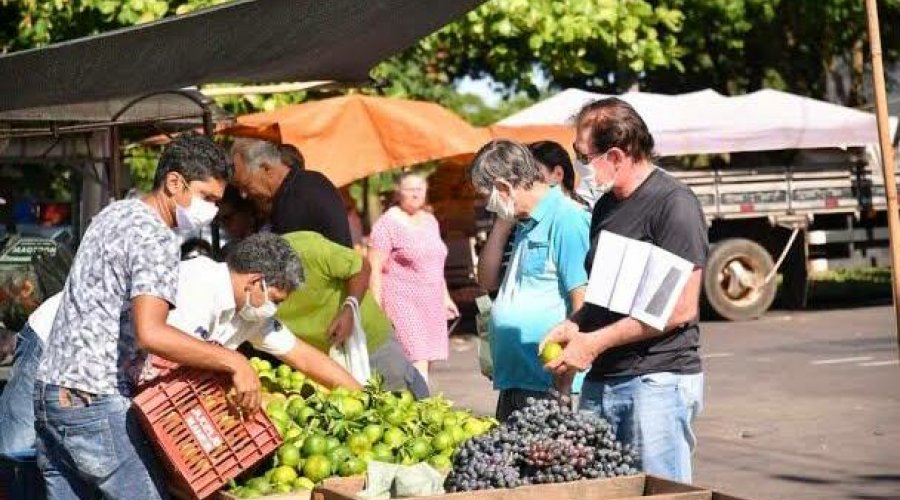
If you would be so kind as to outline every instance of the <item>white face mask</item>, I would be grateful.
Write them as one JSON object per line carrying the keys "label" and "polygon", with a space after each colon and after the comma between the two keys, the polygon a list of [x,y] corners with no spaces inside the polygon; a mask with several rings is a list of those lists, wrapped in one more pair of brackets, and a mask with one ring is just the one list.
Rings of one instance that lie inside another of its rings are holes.
{"label": "white face mask", "polygon": [[[613,189],[618,172],[617,168],[612,178],[607,182],[600,184],[597,183],[595,170],[592,165],[586,165],[576,161],[574,165],[576,171],[579,175],[580,181],[575,191],[580,196],[588,203],[592,208],[602,196],[608,193]],[[605,154],[597,158],[603,158]]]}
{"label": "white face mask", "polygon": [[193,195],[189,204],[186,208],[176,203],[176,224],[178,229],[184,231],[198,230],[210,225],[214,219],[219,208],[213,203],[203,199],[199,196]]}
{"label": "white face mask", "polygon": [[239,312],[240,317],[244,320],[252,322],[258,322],[265,321],[274,317],[277,311],[277,305],[269,299],[267,285],[263,279],[262,285],[263,293],[265,300],[260,306],[252,306],[251,301],[250,290],[246,291],[245,298],[245,303]]}
{"label": "white face mask", "polygon": [[503,203],[500,197],[499,191],[494,187],[491,192],[486,206],[486,210],[494,213],[501,219],[510,222],[516,222],[514,199],[511,197],[507,203]]}

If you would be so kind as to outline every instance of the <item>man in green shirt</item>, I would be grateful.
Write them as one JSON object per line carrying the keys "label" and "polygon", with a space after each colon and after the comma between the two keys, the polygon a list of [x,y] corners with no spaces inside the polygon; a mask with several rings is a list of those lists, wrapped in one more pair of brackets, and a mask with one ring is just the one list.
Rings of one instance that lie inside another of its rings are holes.
{"label": "man in green shirt", "polygon": [[391,322],[368,293],[370,269],[366,260],[354,250],[335,243],[316,232],[300,231],[282,235],[298,254],[302,262],[306,280],[304,286],[294,292],[279,306],[277,317],[299,338],[325,352],[333,345],[344,342],[353,332],[353,315],[348,300],[355,300],[359,305],[361,324],[366,335],[371,369],[384,377],[386,388],[393,390],[408,389],[418,398],[428,397],[427,383],[404,355],[395,339]]}

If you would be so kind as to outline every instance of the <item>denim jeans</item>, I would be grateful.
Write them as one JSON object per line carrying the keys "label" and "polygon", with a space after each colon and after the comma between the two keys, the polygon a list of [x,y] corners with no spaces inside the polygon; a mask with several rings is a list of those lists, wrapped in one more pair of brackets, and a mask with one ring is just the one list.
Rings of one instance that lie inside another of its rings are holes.
{"label": "denim jeans", "polygon": [[639,451],[644,472],[680,482],[690,483],[692,479],[692,469],[691,456],[696,444],[696,438],[692,428],[693,422],[703,408],[703,373],[686,375],[667,372],[659,372],[639,376],[606,378],[601,382],[586,380],[583,389],[580,408],[597,413],[609,422],[619,440],[632,445]]}
{"label": "denim jeans", "polygon": [[42,341],[27,323],[18,335],[14,364],[7,384],[0,396],[0,454],[9,455],[34,449],[35,438],[32,393],[34,389],[35,376],[43,350]]}
{"label": "denim jeans", "polygon": [[121,395],[95,395],[38,382],[34,390],[35,425],[37,437],[37,462],[45,481],[48,500],[67,499],[93,499],[101,496],[107,499],[131,499],[151,500],[168,498],[155,453],[140,427],[130,399]]}

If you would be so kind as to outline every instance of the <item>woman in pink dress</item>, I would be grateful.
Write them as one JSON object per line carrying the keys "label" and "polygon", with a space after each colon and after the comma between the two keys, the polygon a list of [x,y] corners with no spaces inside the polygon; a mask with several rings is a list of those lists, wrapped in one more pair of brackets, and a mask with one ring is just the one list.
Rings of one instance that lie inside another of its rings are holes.
{"label": "woman in pink dress", "polygon": [[406,355],[427,381],[430,362],[437,360],[446,360],[448,356],[448,337],[447,320],[458,317],[459,311],[449,295],[444,276],[444,265],[448,251],[440,236],[438,223],[435,217],[424,209],[428,185],[421,175],[407,174],[399,179],[397,191],[398,205],[387,210],[374,225],[369,241],[370,249],[368,255],[372,269],[370,291],[393,322],[398,340]]}

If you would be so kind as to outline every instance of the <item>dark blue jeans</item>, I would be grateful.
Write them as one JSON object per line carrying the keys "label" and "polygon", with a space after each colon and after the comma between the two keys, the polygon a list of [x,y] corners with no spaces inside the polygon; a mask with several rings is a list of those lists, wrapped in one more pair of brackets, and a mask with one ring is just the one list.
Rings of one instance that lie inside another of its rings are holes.
{"label": "dark blue jeans", "polygon": [[34,388],[35,376],[42,354],[43,346],[37,335],[27,323],[18,336],[14,363],[9,380],[0,398],[0,454],[11,455],[34,449],[35,438],[33,401],[32,394]]}
{"label": "dark blue jeans", "polygon": [[169,498],[153,450],[141,429],[130,398],[120,395],[95,395],[38,382],[34,390],[35,425],[37,437],[37,462],[45,481],[48,500],[65,499],[92,499],[101,496],[106,499],[153,500]]}

